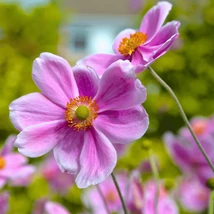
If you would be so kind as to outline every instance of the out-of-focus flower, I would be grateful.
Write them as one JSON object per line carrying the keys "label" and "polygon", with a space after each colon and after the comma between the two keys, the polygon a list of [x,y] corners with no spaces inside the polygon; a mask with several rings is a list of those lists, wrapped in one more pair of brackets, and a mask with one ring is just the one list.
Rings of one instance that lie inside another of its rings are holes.
{"label": "out-of-focus flower", "polygon": [[[204,157],[201,153],[192,136],[187,128],[182,128],[179,132],[178,136],[173,135],[172,133],[166,133],[164,136],[165,146],[172,158],[179,167],[184,173],[188,175],[195,174],[198,176],[204,185],[208,178],[212,177],[213,173],[206,161]],[[195,133],[198,137],[205,150],[207,154],[211,159],[214,164],[214,146],[213,141],[214,139],[212,121],[208,119],[198,117],[191,120],[191,124],[193,129]]]}
{"label": "out-of-focus flower", "polygon": [[70,214],[70,212],[64,207],[60,204],[55,202],[49,201],[48,201],[45,199],[42,199],[38,200],[35,204],[32,214]]}
{"label": "out-of-focus flower", "polygon": [[131,177],[128,182],[128,190],[126,195],[125,196],[126,200],[127,198],[127,206],[131,213],[137,214],[141,214],[142,213],[142,209],[144,205],[144,193],[142,184],[140,180],[140,176],[138,171],[133,171],[131,175]]}
{"label": "out-of-focus flower", "polygon": [[43,155],[53,149],[55,158],[62,172],[74,173],[78,175],[75,180],[78,187],[83,188],[102,182],[110,175],[116,165],[117,155],[112,143],[116,143],[127,144],[143,136],[148,127],[148,116],[141,104],[146,98],[146,89],[136,77],[133,67],[129,61],[124,61],[120,60],[114,63],[106,70],[104,75],[100,79],[95,71],[86,66],[81,65],[71,68],[68,62],[62,58],[49,53],[43,53],[40,57],[35,60],[33,67],[33,78],[38,87],[41,89],[42,93],[33,93],[22,97],[14,101],[10,105],[10,118],[14,125],[21,133],[18,135],[14,145],[18,147],[20,152],[25,155],[31,157],[37,157]]}
{"label": "out-of-focus flower", "polygon": [[[98,185],[101,192],[101,195],[100,193],[96,187],[93,187],[88,190],[87,191],[83,196],[83,201],[87,207],[91,208],[94,214],[100,214],[100,213],[104,214],[108,214],[103,199],[105,200],[107,206],[111,213],[112,212],[117,212],[121,211],[122,207],[122,205],[116,188],[111,177],[110,177],[105,180],[105,181]],[[127,191],[128,185],[128,179],[126,174],[117,174],[116,177],[117,180],[123,197],[125,196]]]}
{"label": "out-of-focus flower", "polygon": [[177,197],[183,207],[187,210],[191,212],[197,212],[201,213],[203,211],[208,207],[209,199],[209,189],[203,186],[200,182],[196,177],[188,177],[190,178],[186,178],[179,184],[177,192]]}
{"label": "out-of-focus flower", "polygon": [[74,176],[67,173],[62,173],[59,168],[53,156],[54,155],[50,155],[42,164],[41,168],[41,172],[43,176],[48,182],[52,188],[53,189],[58,192],[62,193],[66,193],[73,184],[74,182]]}
{"label": "out-of-focus flower", "polygon": [[23,186],[24,186],[28,185],[31,180],[30,178],[35,171],[35,167],[27,164],[27,158],[20,154],[12,151],[13,147],[14,146],[12,146],[16,138],[17,137],[12,135],[11,137],[10,135],[6,141],[4,146],[0,152],[0,188],[2,188],[8,180],[10,183],[10,185]]}
{"label": "out-of-focus flower", "polygon": [[7,214],[9,209],[9,194],[6,192],[4,192],[0,194],[0,214]]}
{"label": "out-of-focus flower", "polygon": [[[167,192],[163,187],[162,185],[159,185],[159,193],[158,202],[157,213],[164,214],[177,214],[179,213],[178,208],[175,202],[170,196]],[[151,181],[148,182],[148,183],[144,185],[144,205],[142,211],[143,214],[155,214],[154,205],[155,202],[156,186],[155,182]]]}
{"label": "out-of-focus flower", "polygon": [[88,56],[81,60],[76,63],[79,64],[84,64],[91,67],[96,70],[100,76],[104,73],[105,69],[114,62],[120,59],[123,60],[129,60],[133,64],[134,68],[137,73],[142,71],[146,69],[152,62],[167,52],[173,43],[179,36],[178,30],[180,23],[177,21],[172,21],[167,23],[166,25],[162,26],[172,6],[169,2],[161,1],[155,6],[149,10],[143,19],[139,30],[130,29],[126,29],[119,33],[115,40],[113,44],[113,48],[114,54],[104,53],[95,54]]}

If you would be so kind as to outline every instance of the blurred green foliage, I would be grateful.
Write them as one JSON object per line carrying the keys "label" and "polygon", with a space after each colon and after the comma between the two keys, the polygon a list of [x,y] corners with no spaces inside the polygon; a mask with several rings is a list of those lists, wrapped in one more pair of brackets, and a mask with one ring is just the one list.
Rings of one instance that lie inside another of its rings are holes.
{"label": "blurred green foliage", "polygon": [[16,5],[10,4],[5,4],[1,3],[0,6],[0,122],[0,134],[1,140],[6,138],[7,135],[15,130],[10,123],[8,116],[9,115],[8,106],[10,102],[19,97],[28,93],[38,90],[33,82],[31,77],[32,65],[33,60],[42,52],[48,51],[49,52],[56,53],[59,36],[59,28],[61,20],[61,14],[58,8],[52,4],[40,7],[33,10],[28,13],[23,11],[21,8]]}

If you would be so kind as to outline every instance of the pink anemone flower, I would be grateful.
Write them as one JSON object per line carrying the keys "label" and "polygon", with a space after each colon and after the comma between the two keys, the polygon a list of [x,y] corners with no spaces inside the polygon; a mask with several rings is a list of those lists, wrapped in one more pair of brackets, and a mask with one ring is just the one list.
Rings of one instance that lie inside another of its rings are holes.
{"label": "pink anemone flower", "polygon": [[186,178],[184,178],[181,183],[182,184],[179,184],[177,192],[177,197],[180,202],[182,206],[182,207],[191,212],[202,213],[208,206],[209,202],[209,198],[210,192],[208,188],[201,184],[197,177],[193,176]]}
{"label": "pink anemone flower", "polygon": [[117,161],[117,155],[113,143],[127,144],[142,137],[148,128],[148,116],[141,104],[146,98],[146,89],[136,77],[132,64],[128,61],[119,60],[107,68],[104,74],[100,79],[95,71],[88,67],[81,65],[71,68],[68,62],[62,58],[49,53],[43,53],[35,61],[33,67],[33,78],[35,82],[40,89],[42,93],[33,93],[22,97],[14,101],[10,105],[10,117],[13,124],[20,132],[14,144],[19,150],[23,154],[30,157],[37,157],[43,155],[53,149],[55,158],[62,172],[77,174],[75,181],[79,188],[85,188],[89,186],[97,184],[103,181],[112,173]]}
{"label": "pink anemone flower", "polygon": [[[157,213],[164,214],[178,214],[179,212],[178,207],[175,201],[174,200],[164,188],[162,185],[159,185],[159,194],[157,208]],[[155,214],[154,204],[155,204],[156,185],[154,181],[149,181],[144,187],[144,205],[142,211],[143,214]]]}
{"label": "pink anemone flower", "polygon": [[173,43],[179,36],[178,29],[181,24],[177,21],[172,21],[167,23],[166,25],[162,26],[172,6],[169,2],[162,1],[148,11],[144,17],[140,26],[140,29],[136,30],[132,29],[126,29],[119,33],[115,39],[113,45],[114,54],[106,53],[101,53],[95,54],[88,56],[77,62],[77,64],[84,64],[93,68],[97,71],[100,76],[102,75],[107,67],[114,62],[120,59],[123,60],[129,60],[133,65],[136,73],[140,72],[144,70],[155,60],[166,53],[172,45]]}
{"label": "pink anemone flower", "polygon": [[0,152],[0,188],[2,188],[6,183],[8,180],[10,183],[10,185],[21,186],[25,186],[29,184],[30,180],[30,178],[35,171],[35,167],[31,165],[27,164],[27,158],[20,154],[12,151],[13,147],[13,144],[16,138],[16,136],[14,135],[10,135],[6,141],[4,146]]}

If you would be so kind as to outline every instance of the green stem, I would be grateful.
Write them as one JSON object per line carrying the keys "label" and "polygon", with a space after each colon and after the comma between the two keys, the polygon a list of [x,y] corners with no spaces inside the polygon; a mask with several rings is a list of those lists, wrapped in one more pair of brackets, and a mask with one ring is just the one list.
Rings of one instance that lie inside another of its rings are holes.
{"label": "green stem", "polygon": [[121,201],[124,212],[124,214],[128,214],[128,212],[124,201],[122,195],[118,184],[115,176],[113,173],[113,171],[111,175],[117,190]]}
{"label": "green stem", "polygon": [[155,180],[156,188],[155,196],[154,207],[155,214],[158,214],[158,208],[159,192],[159,176],[158,169],[156,164],[155,159],[152,153],[152,151],[150,148],[149,153],[149,158],[153,174]]}
{"label": "green stem", "polygon": [[108,207],[108,205],[106,201],[102,191],[100,187],[98,186],[100,185],[96,185],[98,191],[103,201],[104,206],[108,214],[111,214],[111,212]]}
{"label": "green stem", "polygon": [[207,213],[212,214],[214,213],[214,191],[212,191],[214,190],[210,191],[210,195],[209,206],[209,212]]}
{"label": "green stem", "polygon": [[190,132],[195,141],[201,152],[205,158],[207,162],[214,173],[214,167],[211,161],[205,151],[197,137],[194,132],[189,122],[181,105],[178,99],[172,90],[161,78],[151,67],[148,67],[149,70],[155,79],[168,91],[173,98],[176,103],[182,117]]}

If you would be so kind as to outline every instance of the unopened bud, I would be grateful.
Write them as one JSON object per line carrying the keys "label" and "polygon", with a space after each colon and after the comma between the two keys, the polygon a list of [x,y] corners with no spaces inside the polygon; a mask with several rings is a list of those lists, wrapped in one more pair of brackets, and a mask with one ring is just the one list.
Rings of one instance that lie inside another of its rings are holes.
{"label": "unopened bud", "polygon": [[145,150],[149,150],[151,147],[151,141],[149,140],[143,140],[142,143],[142,148]]}
{"label": "unopened bud", "polygon": [[206,183],[206,185],[210,190],[214,190],[214,176],[213,178],[209,178]]}

